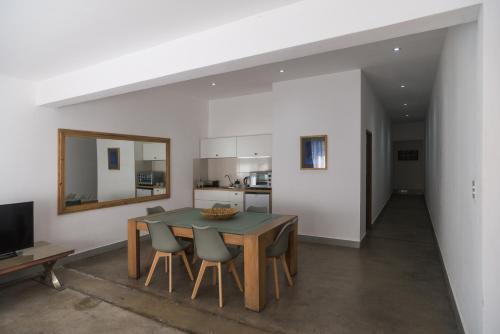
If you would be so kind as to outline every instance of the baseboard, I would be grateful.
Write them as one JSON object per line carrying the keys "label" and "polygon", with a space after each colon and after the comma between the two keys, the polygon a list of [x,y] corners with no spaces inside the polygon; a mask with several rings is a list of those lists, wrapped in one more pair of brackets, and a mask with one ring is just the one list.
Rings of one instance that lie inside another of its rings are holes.
{"label": "baseboard", "polygon": [[431,222],[432,232],[433,237],[435,242],[437,246],[439,258],[441,265],[442,270],[445,278],[445,283],[451,300],[452,308],[455,318],[457,324],[458,330],[460,334],[465,334],[465,331],[463,325],[457,305],[456,300],[453,293],[446,268],[441,251],[434,228],[430,214],[428,210],[427,204],[426,202],[426,207],[427,213]]}
{"label": "baseboard", "polygon": [[361,241],[356,241],[341,239],[321,237],[304,235],[298,235],[298,240],[302,242],[305,242],[321,244],[339,246],[353,248],[360,248],[361,246]]}
{"label": "baseboard", "polygon": [[[84,259],[99,255],[104,253],[123,248],[127,246],[127,240],[126,240],[103,246],[83,252],[77,253],[62,259],[56,263],[56,268],[60,267],[64,265]],[[41,265],[23,270],[0,276],[0,286],[4,285],[8,285],[15,282],[28,279],[34,278],[41,275],[43,273],[43,269],[42,265]],[[146,240],[150,239],[149,233],[148,235],[140,236],[141,240]]]}

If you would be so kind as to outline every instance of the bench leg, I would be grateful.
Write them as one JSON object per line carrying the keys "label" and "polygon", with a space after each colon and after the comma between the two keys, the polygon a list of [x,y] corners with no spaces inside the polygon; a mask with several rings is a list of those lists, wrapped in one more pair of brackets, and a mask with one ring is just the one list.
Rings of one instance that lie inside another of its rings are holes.
{"label": "bench leg", "polygon": [[64,288],[63,287],[53,270],[54,264],[55,266],[55,260],[54,262],[50,262],[46,263],[43,264],[45,270],[44,271],[42,278],[44,283],[49,286],[57,290],[61,290]]}

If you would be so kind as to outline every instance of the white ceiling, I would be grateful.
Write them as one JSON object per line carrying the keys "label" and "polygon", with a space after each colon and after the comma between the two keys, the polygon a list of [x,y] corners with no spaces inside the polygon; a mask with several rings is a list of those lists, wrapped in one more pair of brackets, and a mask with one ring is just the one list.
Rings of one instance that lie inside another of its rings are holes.
{"label": "white ceiling", "polygon": [[[261,66],[183,82],[165,86],[182,93],[196,96],[203,99],[217,99],[268,91],[272,90],[272,83],[282,81],[361,68],[364,72],[379,99],[391,116],[394,121],[410,121],[421,120],[425,117],[444,40],[446,29],[432,31],[364,45]],[[395,46],[401,47],[401,51],[397,53],[392,52]],[[280,69],[284,69],[285,73],[279,73]],[[406,88],[400,88],[401,84],[405,84]],[[402,106],[406,102],[408,106]],[[212,86],[213,81],[216,85]]]}
{"label": "white ceiling", "polygon": [[299,0],[181,0],[1,0],[0,5],[0,73],[7,75],[34,81],[48,78],[169,41],[184,36],[221,25],[298,1]]}

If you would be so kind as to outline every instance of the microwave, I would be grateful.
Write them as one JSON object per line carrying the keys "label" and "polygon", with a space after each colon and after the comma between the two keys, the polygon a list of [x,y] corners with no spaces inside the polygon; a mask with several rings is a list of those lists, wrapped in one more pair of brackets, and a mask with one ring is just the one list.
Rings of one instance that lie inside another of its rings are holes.
{"label": "microwave", "polygon": [[251,172],[249,176],[249,187],[254,188],[272,188],[272,172],[270,171],[259,171],[255,172]]}

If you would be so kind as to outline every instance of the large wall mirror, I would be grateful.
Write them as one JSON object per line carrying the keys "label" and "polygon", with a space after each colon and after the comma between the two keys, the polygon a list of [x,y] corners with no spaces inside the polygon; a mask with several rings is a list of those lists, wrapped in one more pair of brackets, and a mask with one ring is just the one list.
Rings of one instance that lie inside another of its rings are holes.
{"label": "large wall mirror", "polygon": [[161,138],[59,129],[58,183],[58,213],[62,214],[113,206],[162,199],[170,197],[170,138]]}

